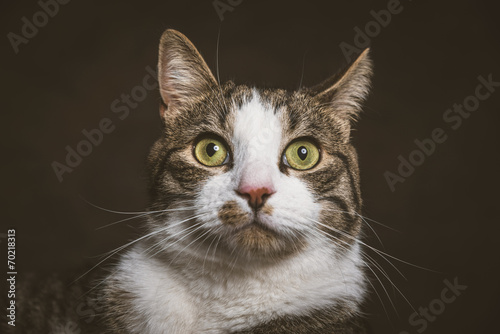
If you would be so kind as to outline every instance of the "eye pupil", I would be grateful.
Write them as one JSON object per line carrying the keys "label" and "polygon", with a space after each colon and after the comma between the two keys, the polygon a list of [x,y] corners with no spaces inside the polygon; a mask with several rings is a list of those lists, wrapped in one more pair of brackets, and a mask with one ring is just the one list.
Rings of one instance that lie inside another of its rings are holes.
{"label": "eye pupil", "polygon": [[220,149],[219,146],[213,143],[209,143],[206,147],[206,152],[209,157],[211,157]]}
{"label": "eye pupil", "polygon": [[297,152],[298,156],[301,160],[305,160],[307,156],[308,152],[307,148],[303,146],[299,147]]}

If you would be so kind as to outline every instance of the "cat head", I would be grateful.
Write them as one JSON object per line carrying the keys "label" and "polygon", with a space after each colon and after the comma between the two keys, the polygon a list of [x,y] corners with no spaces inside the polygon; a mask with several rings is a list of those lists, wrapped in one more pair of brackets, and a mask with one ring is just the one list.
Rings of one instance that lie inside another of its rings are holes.
{"label": "cat head", "polygon": [[372,65],[366,49],[346,70],[314,87],[293,92],[277,89],[258,89],[230,82],[219,84],[203,59],[191,42],[182,33],[168,29],[161,38],[159,56],[159,78],[161,99],[160,114],[163,124],[163,135],[153,146],[148,161],[151,179],[152,210],[159,212],[150,224],[161,247],[168,250],[173,244],[182,245],[182,249],[199,249],[205,255],[216,240],[219,252],[242,254],[249,258],[275,258],[298,252],[322,241],[327,242],[340,252],[350,247],[360,232],[361,222],[358,215],[361,205],[358,164],[355,151],[350,141],[351,125],[361,111],[361,104],[368,94]]}

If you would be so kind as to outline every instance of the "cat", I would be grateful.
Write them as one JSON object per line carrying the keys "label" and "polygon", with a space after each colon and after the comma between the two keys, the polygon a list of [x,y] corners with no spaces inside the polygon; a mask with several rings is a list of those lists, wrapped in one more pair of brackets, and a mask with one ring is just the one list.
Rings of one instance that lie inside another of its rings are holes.
{"label": "cat", "polygon": [[[86,315],[99,318],[88,327],[76,326],[70,330],[42,324],[43,318],[33,316],[41,326],[52,327],[52,333],[111,333],[169,334],[224,333],[240,334],[317,333],[367,333],[366,323],[361,314],[361,306],[367,294],[367,280],[359,239],[362,233],[360,184],[357,154],[351,143],[351,126],[361,111],[363,102],[369,93],[372,67],[368,48],[345,70],[316,86],[292,92],[279,89],[260,89],[230,82],[219,83],[194,45],[181,32],[166,30],[160,39],[158,72],[161,99],[160,112],[163,128],[162,135],[153,146],[147,160],[151,203],[147,213],[147,233],[125,246],[116,263],[89,295],[99,300],[97,311]],[[70,312],[75,324],[86,325],[77,309]],[[35,298],[25,297],[31,310],[39,309]],[[73,286],[74,294],[81,293],[86,289]],[[52,322],[63,322],[62,318],[53,318]]]}
{"label": "cat", "polygon": [[290,92],[278,89],[259,89],[231,83],[219,84],[196,48],[185,36],[175,30],[167,30],[161,37],[159,54],[160,114],[163,124],[163,135],[152,147],[148,160],[151,198],[149,232],[121,257],[114,273],[106,280],[103,292],[108,305],[108,325],[118,333],[365,333],[364,323],[359,314],[367,289],[358,239],[361,232],[361,202],[357,156],[350,140],[351,124],[361,110],[361,104],[368,94],[372,72],[368,48],[343,72],[312,88]]}

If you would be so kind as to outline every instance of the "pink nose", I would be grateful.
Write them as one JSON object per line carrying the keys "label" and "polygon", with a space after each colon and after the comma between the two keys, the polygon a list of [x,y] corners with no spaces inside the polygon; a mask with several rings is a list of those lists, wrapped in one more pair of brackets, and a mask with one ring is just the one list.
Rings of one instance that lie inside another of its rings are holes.
{"label": "pink nose", "polygon": [[252,208],[257,209],[261,207],[267,199],[268,197],[272,195],[275,191],[267,187],[259,187],[241,186],[237,191],[237,193],[248,200],[249,204]]}

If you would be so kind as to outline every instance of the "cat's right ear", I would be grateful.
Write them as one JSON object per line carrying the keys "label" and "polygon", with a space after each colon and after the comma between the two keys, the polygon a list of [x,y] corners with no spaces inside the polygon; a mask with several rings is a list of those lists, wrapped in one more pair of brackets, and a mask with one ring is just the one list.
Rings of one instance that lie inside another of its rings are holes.
{"label": "cat's right ear", "polygon": [[160,109],[160,115],[164,118],[174,115],[188,109],[210,89],[217,84],[213,75],[203,58],[189,39],[178,31],[169,29],[164,32],[160,41],[158,71],[160,92],[163,103]]}

